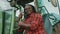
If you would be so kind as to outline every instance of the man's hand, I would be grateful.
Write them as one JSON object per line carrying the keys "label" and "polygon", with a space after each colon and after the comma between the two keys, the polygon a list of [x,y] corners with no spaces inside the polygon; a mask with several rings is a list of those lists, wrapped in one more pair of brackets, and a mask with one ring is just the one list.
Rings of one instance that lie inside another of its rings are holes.
{"label": "man's hand", "polygon": [[24,23],[20,21],[18,24],[19,26],[23,26]]}
{"label": "man's hand", "polygon": [[19,18],[22,18],[23,14],[21,12],[19,15]]}
{"label": "man's hand", "polygon": [[16,20],[16,22],[19,22],[20,18],[21,19],[23,15],[21,12]]}

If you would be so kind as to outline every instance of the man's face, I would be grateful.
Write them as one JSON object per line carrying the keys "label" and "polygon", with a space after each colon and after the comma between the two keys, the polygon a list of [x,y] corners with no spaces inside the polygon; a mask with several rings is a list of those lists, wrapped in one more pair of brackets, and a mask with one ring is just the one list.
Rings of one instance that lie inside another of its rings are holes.
{"label": "man's face", "polygon": [[15,1],[11,1],[10,4],[13,8],[16,4]]}
{"label": "man's face", "polygon": [[27,14],[31,14],[32,10],[33,11],[31,6],[27,5],[29,6],[25,6],[25,11]]}

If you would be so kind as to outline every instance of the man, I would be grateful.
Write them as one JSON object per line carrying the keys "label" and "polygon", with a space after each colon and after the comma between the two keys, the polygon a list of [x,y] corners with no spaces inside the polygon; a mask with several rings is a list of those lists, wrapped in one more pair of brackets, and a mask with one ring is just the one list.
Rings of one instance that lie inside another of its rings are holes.
{"label": "man", "polygon": [[60,34],[60,21],[58,22],[56,22],[58,23],[54,25],[53,30],[53,34]]}
{"label": "man", "polygon": [[18,25],[21,27],[21,30],[18,31],[20,31],[25,30],[26,32],[26,34],[46,34],[45,30],[44,29],[44,23],[40,14],[36,12],[34,7],[31,5],[26,5],[25,7],[25,11],[26,15],[24,16],[26,16],[23,22],[20,21]]}

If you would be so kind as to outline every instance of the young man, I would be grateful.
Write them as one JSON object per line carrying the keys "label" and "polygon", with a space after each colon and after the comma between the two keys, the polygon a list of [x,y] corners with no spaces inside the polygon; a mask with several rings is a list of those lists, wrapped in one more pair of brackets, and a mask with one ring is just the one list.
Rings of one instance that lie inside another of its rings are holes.
{"label": "young man", "polygon": [[42,16],[38,13],[36,12],[34,7],[31,5],[26,5],[25,7],[25,11],[26,15],[25,20],[23,22],[19,22],[19,24],[17,25],[21,26],[22,29],[20,31],[24,29],[26,32],[26,34],[46,34],[46,33],[44,29],[44,23],[42,19]]}

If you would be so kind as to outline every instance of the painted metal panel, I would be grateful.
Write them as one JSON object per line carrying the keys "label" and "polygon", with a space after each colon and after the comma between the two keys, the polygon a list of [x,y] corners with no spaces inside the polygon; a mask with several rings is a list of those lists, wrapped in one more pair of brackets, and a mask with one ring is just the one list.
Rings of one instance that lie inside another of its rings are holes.
{"label": "painted metal panel", "polygon": [[[59,4],[58,6],[59,2],[56,0],[56,2],[54,3],[55,0],[52,2],[52,0],[37,0],[38,4],[38,8],[42,15],[44,20],[44,26],[47,34],[52,34],[52,24],[55,24],[52,22],[50,22],[49,17],[51,13],[54,13],[59,15]],[[57,4],[54,4],[56,3],[57,1]],[[53,2],[53,6],[52,4]]]}
{"label": "painted metal panel", "polygon": [[2,34],[2,12],[0,8],[0,34]]}

